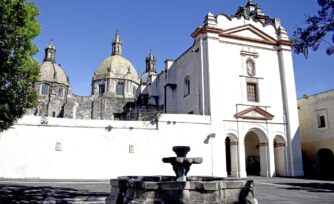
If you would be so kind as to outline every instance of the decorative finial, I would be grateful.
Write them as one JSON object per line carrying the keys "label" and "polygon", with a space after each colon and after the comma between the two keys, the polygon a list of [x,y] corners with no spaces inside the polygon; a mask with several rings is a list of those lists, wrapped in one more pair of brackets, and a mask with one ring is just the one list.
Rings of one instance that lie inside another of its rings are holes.
{"label": "decorative finial", "polygon": [[152,53],[152,49],[150,49],[149,56],[151,59],[154,57]]}
{"label": "decorative finial", "polygon": [[53,38],[51,38],[48,44],[48,48],[52,48],[55,49]]}

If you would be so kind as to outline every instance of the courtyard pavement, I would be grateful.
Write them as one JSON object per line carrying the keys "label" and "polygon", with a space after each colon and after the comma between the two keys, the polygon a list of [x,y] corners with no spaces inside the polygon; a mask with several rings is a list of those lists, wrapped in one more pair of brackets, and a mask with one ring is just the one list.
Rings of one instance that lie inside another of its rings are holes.
{"label": "courtyard pavement", "polygon": [[[84,204],[89,203],[93,204],[97,203],[105,204],[105,199],[108,195],[110,191],[109,180],[91,180],[87,181],[83,180],[79,181],[63,180],[18,180],[0,179],[0,204],[18,204],[22,203],[37,204]],[[327,181],[287,178],[276,178],[254,177],[248,177],[254,180],[255,188],[255,197],[258,199],[259,203],[270,204],[293,204],[297,203],[310,204],[318,203],[325,204],[334,203],[334,181]]]}

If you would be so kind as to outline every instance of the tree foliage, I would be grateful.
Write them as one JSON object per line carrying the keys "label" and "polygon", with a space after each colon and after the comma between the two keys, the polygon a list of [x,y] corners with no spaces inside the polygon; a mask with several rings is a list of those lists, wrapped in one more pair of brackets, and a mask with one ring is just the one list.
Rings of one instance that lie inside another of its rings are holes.
{"label": "tree foliage", "polygon": [[[314,51],[316,51],[321,43],[324,42],[329,45],[326,50],[327,55],[332,55],[334,52],[334,0],[318,0],[318,5],[319,3],[320,8],[317,15],[307,17],[306,21],[307,27],[305,28],[297,28],[294,34],[294,50],[296,54],[304,53],[305,57],[307,57],[308,48],[310,48]],[[330,41],[327,41],[324,39],[327,34],[332,35]]]}
{"label": "tree foliage", "polygon": [[37,61],[32,57],[39,49],[32,43],[32,39],[36,37],[39,33],[40,29],[36,19],[39,14],[39,11],[35,5],[24,0],[1,0],[0,3],[0,132],[10,127],[14,123],[17,118],[22,117],[26,108],[30,108],[36,105],[36,94],[31,85],[38,79],[39,66]]}

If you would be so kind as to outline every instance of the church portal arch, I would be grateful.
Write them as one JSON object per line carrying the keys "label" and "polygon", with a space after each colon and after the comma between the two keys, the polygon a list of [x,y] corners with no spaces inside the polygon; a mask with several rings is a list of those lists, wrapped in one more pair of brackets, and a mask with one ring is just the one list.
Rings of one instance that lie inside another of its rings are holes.
{"label": "church portal arch", "polygon": [[226,138],[225,139],[225,151],[226,159],[225,157],[226,165],[226,171],[228,176],[237,177],[238,177],[238,159],[239,161],[238,154],[238,141],[236,136],[232,134],[228,134]]}
{"label": "church portal arch", "polygon": [[245,157],[246,169],[247,175],[251,175],[268,176],[269,174],[269,168],[268,147],[268,142],[266,134],[261,130],[256,128],[252,129],[250,129],[245,136],[244,142],[245,144]]}
{"label": "church portal arch", "polygon": [[274,138],[273,142],[274,148],[274,153],[275,171],[275,176],[286,176],[285,156],[286,148],[286,144],[285,140],[282,136],[278,135],[277,134]]}
{"label": "church portal arch", "polygon": [[319,167],[320,178],[325,179],[334,180],[334,157],[333,152],[329,149],[328,149],[322,148],[324,149],[320,149],[317,154],[318,157]]}

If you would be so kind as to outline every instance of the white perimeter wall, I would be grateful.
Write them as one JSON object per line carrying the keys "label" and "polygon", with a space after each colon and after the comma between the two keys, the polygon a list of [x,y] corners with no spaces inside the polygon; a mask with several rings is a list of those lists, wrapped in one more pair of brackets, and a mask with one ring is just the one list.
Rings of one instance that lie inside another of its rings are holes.
{"label": "white perimeter wall", "polygon": [[[83,120],[48,118],[48,125],[41,125],[41,117],[26,116],[11,128],[0,135],[0,177],[7,178],[39,178],[62,179],[107,179],[125,175],[174,175],[171,165],[162,163],[162,157],[171,157],[175,155],[171,147],[178,145],[186,145],[192,147],[188,157],[196,157],[201,156],[204,160],[202,164],[192,166],[189,175],[211,175],[212,171],[211,165],[211,145],[203,142],[211,132],[210,118],[206,116],[186,115],[162,115],[159,120],[158,125],[153,123],[138,121],[131,122],[127,121]],[[128,152],[131,144],[134,148],[134,153]],[[110,131],[105,128],[111,126]],[[57,142],[59,146],[57,151]]]}

